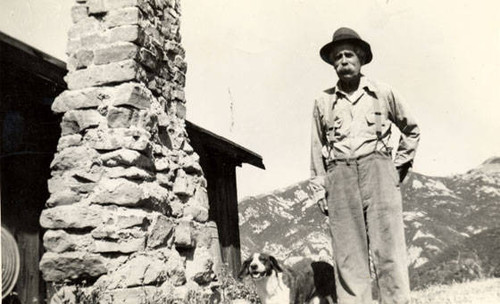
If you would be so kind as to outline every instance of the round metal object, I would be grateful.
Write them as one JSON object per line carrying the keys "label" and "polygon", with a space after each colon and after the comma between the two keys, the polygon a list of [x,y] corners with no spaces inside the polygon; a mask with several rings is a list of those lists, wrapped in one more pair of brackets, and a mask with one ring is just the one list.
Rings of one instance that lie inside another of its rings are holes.
{"label": "round metal object", "polygon": [[2,224],[1,229],[1,236],[2,258],[2,298],[4,298],[10,294],[15,286],[19,275],[20,267],[20,259],[19,250],[16,242],[14,238],[10,232]]}

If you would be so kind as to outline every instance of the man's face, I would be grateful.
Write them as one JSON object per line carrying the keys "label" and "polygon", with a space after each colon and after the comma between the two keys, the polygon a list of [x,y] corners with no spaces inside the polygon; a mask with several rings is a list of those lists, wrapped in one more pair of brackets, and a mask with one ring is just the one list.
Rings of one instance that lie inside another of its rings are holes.
{"label": "man's face", "polygon": [[345,44],[341,44],[335,47],[330,55],[336,72],[341,81],[349,81],[355,79],[359,77],[361,72],[361,61],[357,54],[355,53],[353,44],[346,43]]}

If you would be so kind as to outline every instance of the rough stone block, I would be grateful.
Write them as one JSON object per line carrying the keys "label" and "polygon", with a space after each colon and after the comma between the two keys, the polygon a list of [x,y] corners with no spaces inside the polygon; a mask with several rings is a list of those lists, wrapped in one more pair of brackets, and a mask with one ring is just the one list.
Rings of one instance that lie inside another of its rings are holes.
{"label": "rough stone block", "polygon": [[161,48],[163,47],[164,43],[164,38],[156,26],[149,22],[142,25],[143,31],[144,29],[144,34],[148,37],[148,41],[152,44]]}
{"label": "rough stone block", "polygon": [[144,33],[138,25],[125,25],[123,26],[115,27],[107,30],[105,33],[105,36],[108,43],[123,42],[133,42],[138,45],[142,45],[144,41],[145,37]]}
{"label": "rough stone block", "polygon": [[154,98],[144,85],[132,82],[130,83],[125,83],[115,87],[96,87],[77,90],[69,90],[65,91],[57,97],[52,105],[52,111],[59,113],[63,113],[70,110],[81,109],[97,108],[104,105],[123,106],[129,106],[143,110],[149,109]]}
{"label": "rough stone block", "polygon": [[88,17],[88,7],[85,5],[76,5],[71,8],[71,16],[73,23],[76,23]]}
{"label": "rough stone block", "polygon": [[94,206],[90,206],[77,204],[65,206],[59,206],[43,210],[40,217],[40,224],[43,228],[50,229],[65,229],[72,228],[76,229],[89,228],[94,228],[102,224],[102,214],[101,216],[102,209],[96,208]]}
{"label": "rough stone block", "polygon": [[105,260],[101,255],[84,252],[70,252],[60,253],[46,252],[42,257],[40,264],[40,270],[42,271],[44,280],[50,282],[62,282],[65,280],[74,280],[80,278],[96,278],[107,272],[105,265]]}
{"label": "rough stone block", "polygon": [[111,178],[112,179],[125,178],[130,180],[145,181],[149,181],[153,179],[153,175],[151,173],[139,168],[133,167],[126,168],[122,167],[112,167],[105,170],[107,177]]}
{"label": "rough stone block", "polygon": [[98,32],[87,33],[83,34],[80,38],[82,48],[87,49],[93,49],[101,46],[107,44],[107,42],[105,34],[105,30],[104,29]]}
{"label": "rough stone block", "polygon": [[185,263],[185,259],[181,257],[177,250],[168,250],[165,255],[167,258],[165,265],[169,281],[175,286],[180,286],[186,284]]}
{"label": "rough stone block", "polygon": [[105,4],[105,0],[88,0],[87,2],[88,10],[89,14],[93,14],[102,13],[106,12]]}
{"label": "rough stone block", "polygon": [[166,187],[170,189],[173,187],[173,181],[175,177],[175,173],[174,172],[162,173],[160,172],[156,174],[156,180],[161,186]]}
{"label": "rough stone block", "polygon": [[143,2],[146,0],[88,0],[89,12],[92,14],[100,13],[104,13],[114,9],[129,7],[138,6]]}
{"label": "rough stone block", "polygon": [[217,242],[218,240],[217,230],[216,225],[213,221],[209,222],[204,226],[197,228],[194,233],[194,238],[196,243],[196,247],[202,247],[210,249],[213,243]]}
{"label": "rough stone block", "polygon": [[156,55],[152,52],[144,48],[141,48],[138,54],[138,61],[145,66],[154,71],[157,68],[158,64],[158,59]]}
{"label": "rough stone block", "polygon": [[191,178],[187,175],[185,174],[183,170],[178,170],[177,172],[177,176],[175,180],[173,188],[173,192],[177,195],[184,197],[187,196],[191,196],[194,194],[195,188]]}
{"label": "rough stone block", "polygon": [[174,58],[174,64],[178,69],[184,73],[188,72],[187,71],[187,64],[182,56],[178,55],[177,54]]}
{"label": "rough stone block", "polygon": [[111,28],[119,26],[128,25],[135,25],[140,24],[142,18],[142,14],[139,9],[140,8],[134,7],[124,8],[120,9],[112,10],[107,13],[104,18],[104,23],[106,27]]}
{"label": "rough stone block", "polygon": [[69,38],[67,43],[66,52],[66,53],[68,56],[69,57],[83,47],[80,38],[72,39]]}
{"label": "rough stone block", "polygon": [[172,164],[168,157],[159,157],[154,160],[154,163],[156,171],[169,171],[170,168]]}
{"label": "rough stone block", "polygon": [[107,115],[108,127],[113,128],[128,128],[132,126],[145,130],[149,132],[154,132],[157,124],[156,116],[149,111],[140,111],[132,109],[121,107],[116,108],[114,107],[109,107]]}
{"label": "rough stone block", "polygon": [[101,166],[94,166],[96,167],[92,167],[90,171],[88,171],[76,170],[72,172],[73,177],[83,183],[94,183],[99,182],[103,175],[103,170]]}
{"label": "rough stone block", "polygon": [[94,165],[101,165],[102,163],[99,157],[99,155],[95,150],[85,146],[76,146],[72,147],[69,147],[57,153],[56,154],[50,166],[52,170],[56,171],[61,170],[59,171],[74,169],[78,169],[90,171],[91,167]]}
{"label": "rough stone block", "polygon": [[190,220],[183,220],[178,223],[178,224],[175,230],[175,244],[177,247],[184,248],[193,248],[194,245],[193,230],[194,229]]}
{"label": "rough stone block", "polygon": [[132,125],[146,130],[147,131],[152,134],[154,134],[158,132],[158,118],[156,114],[151,112],[152,111],[139,111],[132,121]]}
{"label": "rough stone block", "polygon": [[186,79],[185,74],[179,71],[176,71],[173,76],[172,81],[180,85],[181,86],[185,86],[185,83]]}
{"label": "rough stone block", "polygon": [[209,209],[209,200],[207,191],[205,187],[201,185],[198,185],[194,194],[191,198],[190,198],[188,203],[202,207],[206,209]]}
{"label": "rough stone block", "polygon": [[184,215],[185,217],[189,217],[193,219],[198,222],[203,223],[207,221],[208,221],[209,215],[208,209],[197,204],[197,202],[191,201],[184,206]]}
{"label": "rough stone block", "polygon": [[199,163],[199,157],[198,155],[194,153],[194,154],[184,156],[180,161],[180,165],[185,172],[189,174],[201,174],[203,171],[201,166]]}
{"label": "rough stone block", "polygon": [[62,93],[57,97],[56,97],[52,106],[52,111],[59,113],[63,113],[70,110],[88,108],[96,108],[102,104],[102,100],[105,99],[106,94],[106,90],[101,88],[89,88],[91,89],[86,89],[74,91],[67,90]]}
{"label": "rough stone block", "polygon": [[150,147],[150,133],[145,130],[137,129],[116,128],[114,129],[109,129],[105,130],[97,129],[91,129],[84,135],[84,141],[91,147],[98,150],[116,150],[121,148],[125,148],[140,151],[144,151]]}
{"label": "rough stone block", "polygon": [[178,89],[176,90],[172,90],[171,94],[172,98],[182,102],[185,102],[185,94],[183,90]]}
{"label": "rough stone block", "polygon": [[94,56],[94,52],[91,50],[84,49],[81,49],[77,50],[69,56],[67,63],[67,70],[72,71],[90,66],[93,62]]}
{"label": "rough stone block", "polygon": [[61,133],[63,136],[66,135],[78,133],[85,130],[89,128],[94,128],[105,122],[105,118],[96,110],[70,110],[64,114],[61,124]]}
{"label": "rough stone block", "polygon": [[167,40],[165,43],[164,48],[167,52],[167,56],[173,57],[177,55],[181,56],[181,58],[185,58],[185,51],[182,46],[178,42],[170,40]]}
{"label": "rough stone block", "polygon": [[184,143],[182,147],[182,151],[186,152],[189,155],[194,153],[194,149],[193,148],[189,143],[188,141],[184,141]]}
{"label": "rough stone block", "polygon": [[48,185],[49,193],[53,194],[62,191],[71,190],[77,193],[87,193],[91,191],[94,187],[96,183],[83,180],[78,178],[77,175],[78,170],[71,170],[67,171],[64,171],[62,175],[56,175],[51,177],[48,181]]}
{"label": "rough stone block", "polygon": [[75,192],[70,189],[64,189],[63,191],[59,191],[52,194],[51,195],[47,201],[47,205],[48,207],[52,207],[64,205],[70,205],[79,202],[82,198],[82,196]]}
{"label": "rough stone block", "polygon": [[104,65],[93,66],[86,69],[78,70],[69,73],[64,77],[69,89],[73,90],[103,85],[108,83],[123,82],[135,80],[144,81],[145,73],[142,67],[134,60],[130,59],[125,61],[114,62]]}
{"label": "rough stone block", "polygon": [[117,253],[115,252],[124,253],[131,253],[140,251],[144,251],[146,240],[145,236],[141,238],[130,238],[120,239],[116,242],[107,240],[95,240],[95,252],[102,253]]}
{"label": "rough stone block", "polygon": [[94,58],[93,62],[97,65],[108,64],[108,63],[138,58],[139,48],[138,46],[130,42],[118,42],[113,44],[94,50]]}
{"label": "rough stone block", "polygon": [[128,83],[120,85],[116,89],[116,91],[113,95],[111,99],[111,105],[116,106],[131,106],[138,109],[143,110],[149,109],[151,105],[154,100],[154,98],[144,85],[135,83]]}
{"label": "rough stone block", "polygon": [[93,230],[92,230],[91,234],[94,239],[103,239],[108,240],[117,241],[121,239],[130,237],[131,236],[137,238],[144,237],[144,232],[139,229],[121,229],[111,224],[107,223],[100,226]]}
{"label": "rough stone block", "polygon": [[159,211],[165,214],[170,213],[169,196],[170,194],[168,190],[162,187],[156,182],[146,182],[141,184],[141,188],[143,191],[143,201],[145,205],[148,209]]}
{"label": "rough stone block", "polygon": [[108,109],[107,118],[108,126],[111,128],[127,128],[131,126],[133,118],[134,118],[134,114],[137,115],[137,112],[131,110],[131,109],[120,107],[121,108],[112,107]]}
{"label": "rough stone block", "polygon": [[104,28],[100,21],[93,17],[87,17],[89,18],[84,18],[79,21],[71,26],[68,33],[68,38],[71,40],[76,40],[80,39],[84,36],[88,35],[103,32]]}
{"label": "rough stone block", "polygon": [[183,215],[184,203],[182,202],[176,196],[176,199],[171,199],[171,202],[170,200],[169,205],[171,209],[171,216],[172,216],[176,218],[181,218]]}
{"label": "rough stone block", "polygon": [[43,242],[44,246],[47,251],[59,253],[69,251],[89,251],[91,252],[95,250],[95,246],[94,242],[92,238],[89,234],[72,234],[68,233],[63,230],[47,230],[43,237]]}
{"label": "rough stone block", "polygon": [[71,134],[73,135],[68,135],[60,137],[58,142],[57,151],[61,151],[66,148],[69,147],[77,146],[81,144],[82,136],[79,134]]}
{"label": "rough stone block", "polygon": [[144,227],[148,225],[150,221],[149,219],[150,213],[142,210],[132,209],[130,208],[116,207],[111,217],[107,218],[106,223],[113,225],[119,229],[131,228],[136,226],[140,227]]}
{"label": "rough stone block", "polygon": [[126,179],[121,178],[119,179],[104,179],[97,185],[93,194],[90,198],[92,203],[103,204],[113,204],[123,206],[136,206],[141,203],[143,196],[143,191],[140,185],[136,183],[130,181]]}
{"label": "rough stone block", "polygon": [[205,285],[213,281],[215,277],[213,270],[213,259],[211,255],[209,249],[200,247],[195,249],[195,252],[192,260],[188,260],[186,263],[186,276],[188,280],[192,280],[201,285]]}
{"label": "rough stone block", "polygon": [[167,269],[164,261],[157,258],[158,257],[143,255],[137,255],[128,261],[107,277],[107,288],[112,289],[128,287],[132,287],[151,284],[161,283],[167,278]]}
{"label": "rough stone block", "polygon": [[176,103],[176,116],[181,119],[185,119],[186,117],[186,106],[182,103]]}
{"label": "rough stone block", "polygon": [[207,179],[206,181],[205,177],[201,176],[199,176],[197,180],[198,180],[198,184],[202,187],[207,188]]}
{"label": "rough stone block", "polygon": [[149,238],[148,236],[147,247],[150,249],[159,247],[170,246],[173,240],[174,229],[175,225],[172,220],[165,216],[160,214],[158,214],[153,220],[148,230]]}
{"label": "rough stone block", "polygon": [[154,169],[154,164],[152,160],[137,151],[123,148],[110,152],[101,155],[101,158],[104,164],[104,165],[112,167],[115,166],[134,166],[150,170]]}

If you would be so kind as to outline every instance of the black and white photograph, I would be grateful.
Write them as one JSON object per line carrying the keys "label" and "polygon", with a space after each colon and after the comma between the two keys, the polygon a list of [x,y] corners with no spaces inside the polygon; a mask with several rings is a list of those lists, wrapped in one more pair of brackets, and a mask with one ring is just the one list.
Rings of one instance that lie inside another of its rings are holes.
{"label": "black and white photograph", "polygon": [[2,304],[157,304],[492,304],[500,302],[500,100],[494,90],[500,80],[500,3],[494,0],[465,1],[355,0],[0,0],[0,144]]}

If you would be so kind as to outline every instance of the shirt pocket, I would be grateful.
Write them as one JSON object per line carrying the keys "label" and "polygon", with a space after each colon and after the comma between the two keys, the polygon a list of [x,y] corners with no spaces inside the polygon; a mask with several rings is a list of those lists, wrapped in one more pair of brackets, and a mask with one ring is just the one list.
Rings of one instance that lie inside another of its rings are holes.
{"label": "shirt pocket", "polygon": [[369,112],[365,115],[366,124],[368,125],[368,129],[370,134],[375,134],[376,132],[377,125],[376,120],[377,122],[377,116],[379,116],[380,120],[380,126],[381,130],[379,131],[383,131],[386,127],[388,123],[386,118],[383,113]]}
{"label": "shirt pocket", "polygon": [[346,136],[346,129],[345,131],[346,125],[345,118],[340,114],[334,116],[333,121],[329,124],[328,129],[327,136],[328,134],[328,140],[331,142],[338,142],[345,138]]}

